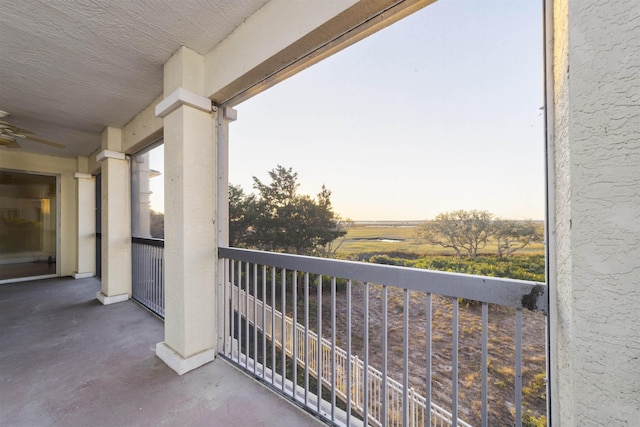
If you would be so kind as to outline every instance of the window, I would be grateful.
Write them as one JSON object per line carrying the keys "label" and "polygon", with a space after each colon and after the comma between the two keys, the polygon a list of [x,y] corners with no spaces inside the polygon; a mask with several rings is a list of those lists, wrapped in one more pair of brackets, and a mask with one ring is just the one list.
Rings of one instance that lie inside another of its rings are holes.
{"label": "window", "polygon": [[132,237],[164,239],[164,233],[164,156],[164,145],[160,142],[131,157],[131,185]]}

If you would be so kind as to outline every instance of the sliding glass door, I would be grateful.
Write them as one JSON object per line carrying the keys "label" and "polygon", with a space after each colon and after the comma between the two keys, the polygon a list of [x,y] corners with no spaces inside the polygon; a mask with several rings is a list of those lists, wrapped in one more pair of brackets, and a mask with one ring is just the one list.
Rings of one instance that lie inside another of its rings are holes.
{"label": "sliding glass door", "polygon": [[37,277],[56,276],[57,270],[58,180],[56,176],[27,173],[0,169],[0,283]]}

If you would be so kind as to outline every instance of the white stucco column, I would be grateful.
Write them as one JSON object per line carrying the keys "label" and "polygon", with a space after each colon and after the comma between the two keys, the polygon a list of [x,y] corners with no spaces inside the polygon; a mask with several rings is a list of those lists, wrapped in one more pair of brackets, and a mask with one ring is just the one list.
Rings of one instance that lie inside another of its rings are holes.
{"label": "white stucco column", "polygon": [[216,352],[216,316],[215,284],[217,257],[216,208],[216,122],[210,99],[202,96],[203,90],[204,58],[183,46],[165,63],[165,98],[156,108],[156,114],[164,119],[165,187],[165,340],[157,345],[155,354],[181,375],[214,359]]}
{"label": "white stucco column", "polygon": [[640,1],[600,2],[557,0],[553,2],[553,101],[549,100],[551,133],[550,144],[550,314],[550,331],[551,417],[553,426],[588,426],[637,425],[640,419],[640,92],[640,27],[636,24],[640,13]]}
{"label": "white stucco column", "polygon": [[77,196],[77,259],[76,268],[73,277],[77,279],[91,277],[95,275],[96,242],[95,237],[96,230],[95,211],[95,179],[91,174],[80,172],[75,173]]}
{"label": "white stucco column", "polygon": [[130,197],[130,174],[129,163],[124,153],[120,152],[122,138],[120,129],[106,128],[102,135],[102,151],[95,157],[101,164],[102,177],[101,182],[101,196],[102,210],[101,214],[102,232],[102,259],[101,290],[96,297],[105,305],[128,300],[131,294],[131,220]]}

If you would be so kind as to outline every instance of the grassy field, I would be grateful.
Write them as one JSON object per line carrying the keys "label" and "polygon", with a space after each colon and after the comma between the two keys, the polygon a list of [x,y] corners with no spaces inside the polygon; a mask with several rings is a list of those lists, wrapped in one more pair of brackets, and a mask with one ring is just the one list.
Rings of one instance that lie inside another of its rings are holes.
{"label": "grassy field", "polygon": [[[344,238],[337,241],[334,245],[340,244],[337,253],[341,258],[366,253],[392,253],[396,252],[411,253],[424,256],[443,255],[455,255],[454,251],[440,246],[426,244],[418,241],[416,237],[417,223],[392,223],[386,222],[381,224],[369,223],[354,223]],[[536,243],[515,253],[521,255],[544,255],[544,244]],[[497,255],[497,248],[495,243],[490,241],[485,248],[478,251],[480,255]]]}

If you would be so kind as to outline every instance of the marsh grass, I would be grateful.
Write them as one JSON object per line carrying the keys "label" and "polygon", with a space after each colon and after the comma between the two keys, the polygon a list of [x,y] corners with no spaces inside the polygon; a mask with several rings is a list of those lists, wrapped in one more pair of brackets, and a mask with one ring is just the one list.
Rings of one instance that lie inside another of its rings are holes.
{"label": "marsh grass", "polygon": [[[357,224],[352,226],[349,230],[337,252],[340,257],[348,258],[367,253],[396,253],[414,254],[415,256],[438,255],[455,256],[455,251],[436,245],[425,244],[417,239],[417,225],[406,225],[401,222],[396,225],[385,224],[381,225],[369,225]],[[544,245],[540,243],[535,243],[517,252],[518,255],[544,255]],[[480,255],[497,255],[497,247],[495,242],[489,241],[486,247],[478,251]]]}

